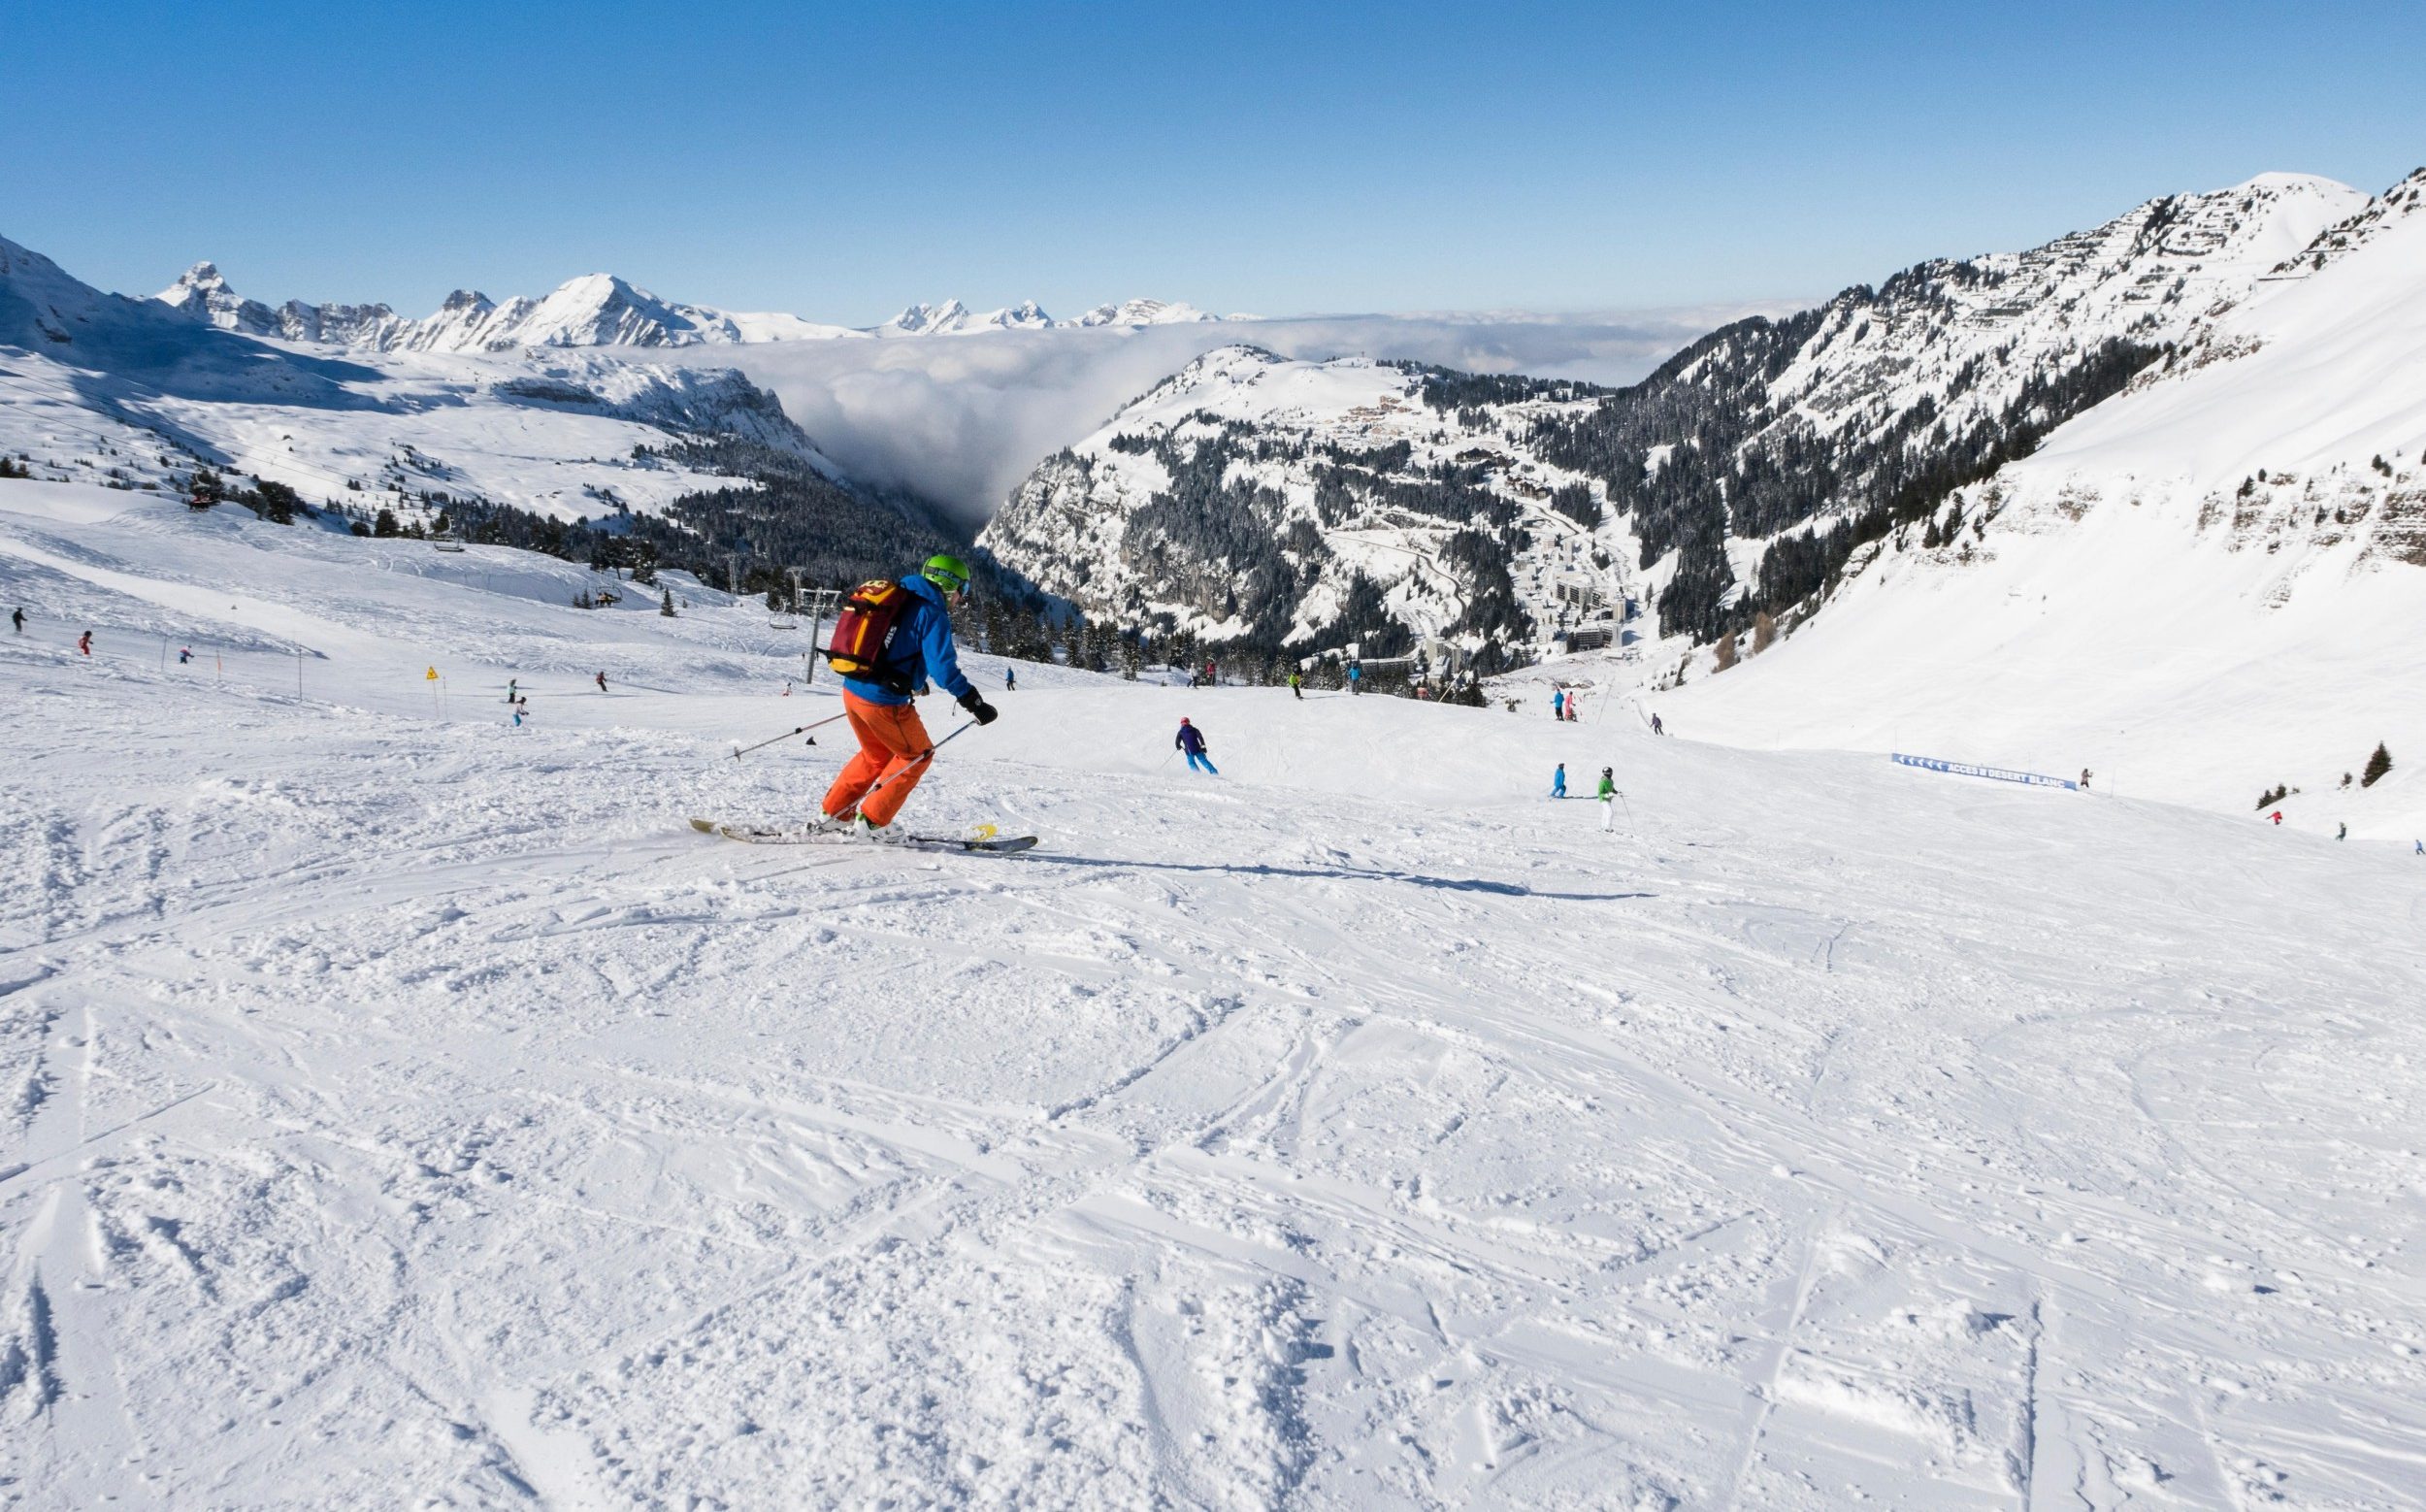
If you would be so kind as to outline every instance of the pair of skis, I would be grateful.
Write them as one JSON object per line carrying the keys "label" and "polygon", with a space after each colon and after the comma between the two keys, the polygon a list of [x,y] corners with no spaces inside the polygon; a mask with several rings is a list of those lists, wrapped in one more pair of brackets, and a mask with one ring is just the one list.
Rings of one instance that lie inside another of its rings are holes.
{"label": "pair of skis", "polygon": [[[747,843],[787,844],[850,842],[861,838],[848,825],[815,824],[790,827],[721,822],[693,816],[689,822],[699,832]],[[882,843],[896,847],[1009,855],[1037,845],[1036,836],[1000,837],[992,825],[984,825],[972,836],[961,837],[905,833],[887,838]]]}
{"label": "pair of skis", "polygon": [[[932,761],[937,750],[977,726],[973,720],[958,726],[912,762],[873,784],[840,814],[815,822],[789,827],[728,823],[694,816],[689,822],[696,831],[742,842],[768,844],[830,842],[862,838],[849,824],[866,801],[916,768]],[[896,847],[998,854],[1015,853],[1033,847],[1038,841],[1034,836],[1001,838],[991,824],[980,826],[972,837],[887,833],[882,842]],[[812,730],[845,715],[837,715],[798,728],[746,749],[751,750]],[[747,750],[736,749],[735,756],[738,760]]]}

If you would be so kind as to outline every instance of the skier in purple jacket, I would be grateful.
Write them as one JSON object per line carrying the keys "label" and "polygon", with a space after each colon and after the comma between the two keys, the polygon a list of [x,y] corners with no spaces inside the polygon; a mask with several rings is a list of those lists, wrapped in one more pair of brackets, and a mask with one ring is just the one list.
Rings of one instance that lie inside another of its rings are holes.
{"label": "skier in purple jacket", "polygon": [[1175,739],[1175,748],[1186,753],[1190,770],[1200,769],[1208,773],[1218,775],[1218,772],[1206,754],[1205,742],[1201,734],[1187,718],[1182,717]]}

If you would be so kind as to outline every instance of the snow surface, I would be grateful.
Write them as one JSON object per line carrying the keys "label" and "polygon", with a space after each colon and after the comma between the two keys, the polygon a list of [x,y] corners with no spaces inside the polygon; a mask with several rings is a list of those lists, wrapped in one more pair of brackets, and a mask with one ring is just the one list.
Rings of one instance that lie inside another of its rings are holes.
{"label": "snow surface", "polygon": [[[2426,1192],[2419,1166],[2426,861],[2152,804],[1918,775],[1876,759],[1656,741],[1604,699],[1582,725],[1388,700],[1147,687],[1027,665],[999,723],[953,743],[908,812],[938,829],[991,821],[1045,839],[1023,859],[735,845],[692,834],[684,815],[797,816],[829,779],[841,742],[729,750],[834,709],[828,685],[781,696],[802,635],[675,577],[685,614],[566,608],[591,574],[542,557],[335,537],[85,486],[0,482],[0,594],[34,621],[0,644],[10,760],[1,778],[0,1486],[24,1504],[1090,1505],[2414,1506],[2426,1468]],[[1578,789],[1614,763],[1628,805],[1609,838],[1592,804],[1541,801],[1555,760]],[[1180,713],[1206,729],[1221,778],[1188,776],[1167,749]],[[531,724],[504,720],[507,677],[531,694]]]}

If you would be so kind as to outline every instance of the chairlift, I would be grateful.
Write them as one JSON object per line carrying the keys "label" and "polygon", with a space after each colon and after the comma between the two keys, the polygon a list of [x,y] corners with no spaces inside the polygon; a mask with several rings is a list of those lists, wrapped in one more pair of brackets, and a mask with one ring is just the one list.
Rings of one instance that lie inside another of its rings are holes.
{"label": "chairlift", "polygon": [[449,535],[433,535],[431,542],[435,549],[442,552],[461,553],[465,550],[464,542]]}

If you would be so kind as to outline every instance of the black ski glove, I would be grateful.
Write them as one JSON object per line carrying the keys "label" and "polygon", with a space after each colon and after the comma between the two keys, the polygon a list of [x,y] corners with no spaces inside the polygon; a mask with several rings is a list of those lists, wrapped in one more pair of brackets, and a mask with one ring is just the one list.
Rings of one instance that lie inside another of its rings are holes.
{"label": "black ski glove", "polygon": [[970,714],[980,726],[991,724],[998,716],[998,710],[988,704],[974,688],[958,700],[959,705]]}

